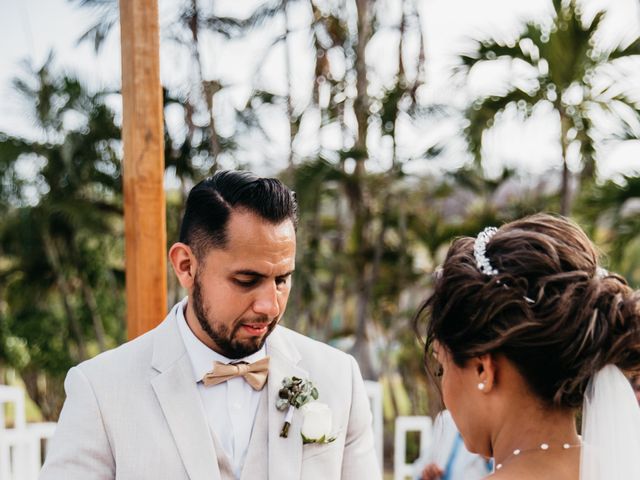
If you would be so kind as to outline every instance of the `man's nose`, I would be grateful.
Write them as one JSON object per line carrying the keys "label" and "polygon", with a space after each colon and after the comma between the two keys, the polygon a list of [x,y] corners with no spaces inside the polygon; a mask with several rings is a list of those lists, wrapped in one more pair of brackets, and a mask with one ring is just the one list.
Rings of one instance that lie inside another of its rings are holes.
{"label": "man's nose", "polygon": [[259,290],[253,305],[253,309],[255,313],[266,316],[270,319],[276,318],[280,313],[280,307],[278,301],[278,291],[275,283],[267,283]]}

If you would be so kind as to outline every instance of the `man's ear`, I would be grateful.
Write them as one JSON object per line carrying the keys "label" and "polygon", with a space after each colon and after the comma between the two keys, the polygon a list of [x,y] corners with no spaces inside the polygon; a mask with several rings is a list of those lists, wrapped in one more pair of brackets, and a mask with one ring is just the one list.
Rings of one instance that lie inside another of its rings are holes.
{"label": "man's ear", "polygon": [[197,270],[197,261],[193,252],[189,246],[178,241],[177,243],[173,244],[169,251],[169,259],[180,284],[184,288],[190,292],[193,286],[195,279],[195,274]]}

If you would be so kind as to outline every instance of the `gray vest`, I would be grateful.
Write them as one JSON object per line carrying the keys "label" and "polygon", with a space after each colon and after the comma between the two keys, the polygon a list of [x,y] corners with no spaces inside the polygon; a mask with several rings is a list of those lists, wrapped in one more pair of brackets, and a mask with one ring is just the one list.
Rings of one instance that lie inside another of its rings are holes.
{"label": "gray vest", "polygon": [[266,387],[262,391],[246,455],[242,469],[240,479],[235,477],[230,461],[213,431],[212,434],[220,472],[222,480],[268,480],[268,412],[267,389]]}

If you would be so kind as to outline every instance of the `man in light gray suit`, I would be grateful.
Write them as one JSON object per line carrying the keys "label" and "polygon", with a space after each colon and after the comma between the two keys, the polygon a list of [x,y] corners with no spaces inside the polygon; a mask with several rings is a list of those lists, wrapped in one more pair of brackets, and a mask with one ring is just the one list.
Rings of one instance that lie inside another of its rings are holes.
{"label": "man in light gray suit", "polygon": [[[147,479],[194,480],[271,479],[275,480],[314,479],[379,480],[381,476],[374,452],[370,410],[359,368],[351,356],[278,325],[287,304],[295,258],[296,203],[294,194],[277,180],[257,177],[245,172],[224,171],[196,185],[189,194],[179,240],[168,253],[177,278],[188,294],[157,328],[136,339],[71,369],[65,382],[67,398],[41,474],[41,480],[140,480]],[[318,403],[291,409],[288,437],[280,436],[286,414],[276,407],[284,379],[296,377],[312,383],[319,393]]]}

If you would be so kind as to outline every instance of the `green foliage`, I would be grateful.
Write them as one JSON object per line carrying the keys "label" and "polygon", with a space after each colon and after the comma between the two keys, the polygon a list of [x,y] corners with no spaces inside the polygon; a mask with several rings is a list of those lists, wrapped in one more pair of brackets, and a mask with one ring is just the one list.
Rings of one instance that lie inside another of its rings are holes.
{"label": "green foliage", "polygon": [[606,256],[605,263],[609,269],[624,275],[635,289],[640,287],[640,176],[625,176],[619,180],[610,180],[601,184],[593,184],[583,192],[576,210],[576,215],[587,226]]}
{"label": "green foliage", "polygon": [[[0,229],[0,270],[2,302],[5,306],[0,315],[0,341],[4,362],[21,372],[36,372],[38,376],[57,384],[72,365],[103,349],[117,345],[123,340],[123,312],[122,277],[115,274],[115,270],[122,267],[119,258],[108,257],[121,230],[122,215],[119,161],[119,130],[114,121],[114,113],[104,104],[104,95],[89,93],[76,78],[53,72],[51,56],[41,68],[26,73],[14,83],[30,104],[32,116],[48,139],[43,143],[1,134],[0,139],[0,161],[7,166],[1,186],[4,214]],[[30,391],[32,398],[47,398],[54,404],[40,405],[43,411],[56,416],[62,398],[49,398],[44,391]],[[36,172],[27,178],[19,174],[20,163],[31,160]],[[27,388],[46,389],[47,381],[33,381]],[[76,121],[70,128],[65,119],[71,113]]]}
{"label": "green foliage", "polygon": [[[610,72],[618,66],[617,60],[638,55],[640,42],[637,37],[628,46],[620,45],[612,49],[604,48],[596,42],[605,13],[601,11],[588,21],[575,0],[554,3],[554,13],[550,23],[527,23],[518,37],[507,42],[493,38],[475,41],[472,50],[461,55],[459,72],[465,75],[478,64],[508,61],[512,67],[526,65],[527,75],[512,76],[505,94],[477,98],[465,113],[469,121],[465,133],[469,147],[477,163],[481,163],[481,149],[483,134],[508,106],[514,105],[525,119],[539,103],[551,104],[558,116],[560,127],[558,140],[562,147],[563,161],[566,165],[566,152],[570,144],[577,143],[581,159],[580,177],[583,185],[592,182],[596,176],[597,142],[598,132],[612,123],[617,126],[619,140],[638,139],[638,130],[625,120],[625,116],[640,120],[640,105],[626,92]],[[569,170],[564,168],[561,210],[568,215],[572,193],[568,190]]]}
{"label": "green foliage", "polygon": [[299,378],[294,376],[295,377],[285,377],[282,382],[282,386],[278,393],[278,399],[276,403],[278,410],[284,411],[290,407],[299,408],[313,400],[317,400],[320,394],[311,381]]}
{"label": "green foliage", "polygon": [[312,439],[308,438],[301,434],[302,440],[303,440],[303,444],[312,444],[310,443],[325,444],[330,443],[336,440],[336,437],[331,437],[327,438],[324,434],[318,439]]}

